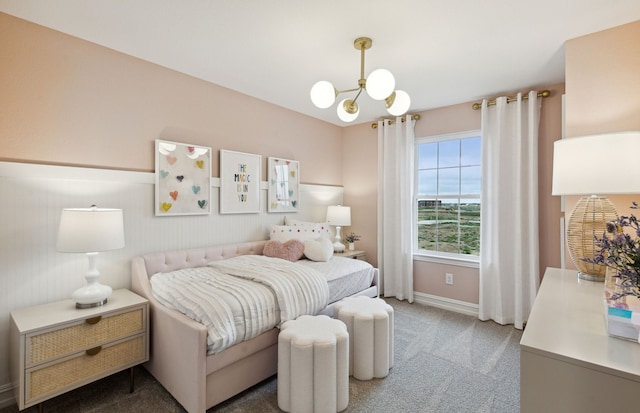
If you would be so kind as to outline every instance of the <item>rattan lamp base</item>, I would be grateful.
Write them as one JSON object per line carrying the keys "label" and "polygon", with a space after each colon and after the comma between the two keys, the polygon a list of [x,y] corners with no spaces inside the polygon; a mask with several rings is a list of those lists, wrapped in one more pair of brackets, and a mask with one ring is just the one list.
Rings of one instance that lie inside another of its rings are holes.
{"label": "rattan lamp base", "polygon": [[567,226],[567,242],[571,259],[579,271],[578,277],[587,280],[604,282],[606,272],[606,266],[592,263],[585,262],[582,258],[592,258],[599,252],[599,248],[595,244],[595,237],[601,237],[606,231],[606,223],[618,218],[617,213],[612,203],[605,197],[594,196],[583,196],[576,205],[570,216]]}

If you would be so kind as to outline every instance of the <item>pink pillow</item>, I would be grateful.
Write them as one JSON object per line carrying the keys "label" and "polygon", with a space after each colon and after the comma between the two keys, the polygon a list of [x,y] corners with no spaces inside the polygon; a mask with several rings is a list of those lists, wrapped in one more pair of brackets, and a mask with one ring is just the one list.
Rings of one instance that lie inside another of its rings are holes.
{"label": "pink pillow", "polygon": [[304,250],[304,245],[300,240],[292,239],[283,243],[279,241],[272,240],[266,241],[263,251],[264,256],[279,258],[294,262],[298,260],[303,256]]}

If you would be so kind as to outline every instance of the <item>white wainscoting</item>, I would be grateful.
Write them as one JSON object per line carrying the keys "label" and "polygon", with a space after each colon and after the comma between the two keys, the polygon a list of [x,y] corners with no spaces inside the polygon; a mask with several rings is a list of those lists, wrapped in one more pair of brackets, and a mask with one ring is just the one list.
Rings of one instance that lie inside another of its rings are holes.
{"label": "white wainscoting", "polygon": [[[261,212],[257,214],[219,214],[219,178],[212,178],[212,211],[211,215],[158,217],[154,216],[154,174],[150,173],[56,166],[0,162],[0,241],[0,338],[0,404],[12,402],[8,365],[9,312],[14,309],[68,298],[73,291],[85,283],[84,275],[88,267],[88,260],[84,254],[59,253],[55,249],[60,213],[63,208],[97,206],[123,209],[126,247],[120,250],[102,253],[97,257],[102,282],[116,288],[130,288],[130,261],[133,256],[151,252],[266,239],[270,224],[282,224],[285,213],[266,213],[267,183],[261,182],[260,200]],[[324,221],[327,205],[342,204],[343,187],[301,184],[300,213],[287,213],[301,220]]]}

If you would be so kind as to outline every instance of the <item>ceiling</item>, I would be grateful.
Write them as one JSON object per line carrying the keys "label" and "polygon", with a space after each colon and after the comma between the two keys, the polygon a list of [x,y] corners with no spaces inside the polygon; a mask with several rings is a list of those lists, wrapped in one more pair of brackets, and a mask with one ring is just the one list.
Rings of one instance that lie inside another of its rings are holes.
{"label": "ceiling", "polygon": [[[640,19],[640,0],[548,0],[526,1],[504,0],[349,0],[308,1],[304,0],[91,0],[0,0],[0,11],[119,51],[337,125],[346,126],[336,115],[335,104],[330,109],[318,109],[310,101],[309,90],[317,80],[329,80],[338,89],[356,88],[360,72],[360,52],[353,47],[354,39],[361,36],[371,37],[374,45],[366,52],[365,75],[382,66],[394,73],[397,88],[407,91],[412,98],[411,113],[516,91],[564,82],[564,41]],[[355,123],[369,122],[387,114],[383,102],[374,101],[365,95],[359,98],[360,114]]]}

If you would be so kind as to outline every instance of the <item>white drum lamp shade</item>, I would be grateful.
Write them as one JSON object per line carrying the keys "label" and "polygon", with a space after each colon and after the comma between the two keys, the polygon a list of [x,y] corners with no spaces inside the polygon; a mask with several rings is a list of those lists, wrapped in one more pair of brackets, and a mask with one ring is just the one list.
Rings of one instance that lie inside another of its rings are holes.
{"label": "white drum lamp shade", "polygon": [[86,276],[87,284],[74,292],[71,297],[76,303],[76,307],[81,308],[93,307],[105,304],[112,291],[111,287],[99,283],[100,274],[96,266],[98,252],[119,249],[125,247],[123,221],[123,213],[121,209],[102,209],[95,207],[90,208],[82,208],[66,209],[62,211],[56,248],[58,252],[79,253],[86,253],[89,260],[89,270]]}
{"label": "white drum lamp shade", "polygon": [[351,218],[350,207],[346,206],[336,205],[338,206],[328,206],[327,211],[326,220],[328,224],[336,227],[336,233],[334,245],[334,252],[343,252],[345,249],[345,245],[341,241],[341,226],[351,226]]}
{"label": "white drum lamp shade", "polygon": [[572,260],[579,270],[579,278],[604,282],[606,266],[585,262],[582,258],[593,258],[600,250],[595,244],[595,237],[602,237],[606,230],[606,223],[618,218],[614,206],[607,198],[599,195],[612,194],[640,194],[640,181],[637,177],[637,164],[631,157],[640,150],[640,131],[610,133],[563,139],[554,142],[553,176],[552,181],[552,195],[583,195],[576,205],[569,218],[566,231],[568,248]]}

